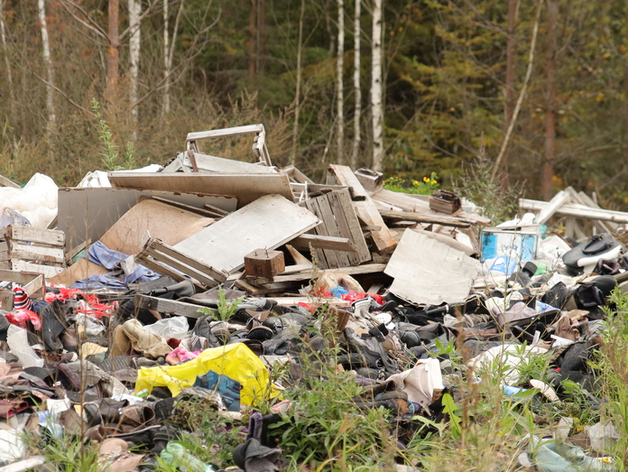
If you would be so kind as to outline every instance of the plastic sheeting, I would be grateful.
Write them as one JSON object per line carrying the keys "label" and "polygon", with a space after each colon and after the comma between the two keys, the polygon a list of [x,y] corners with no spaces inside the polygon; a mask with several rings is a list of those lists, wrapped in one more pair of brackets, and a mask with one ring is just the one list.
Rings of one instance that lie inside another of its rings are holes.
{"label": "plastic sheeting", "polygon": [[234,343],[222,347],[207,349],[194,359],[179,365],[164,367],[143,368],[139,370],[135,388],[135,392],[162,386],[168,387],[174,397],[184,388],[193,386],[198,376],[205,375],[211,370],[240,382],[242,386],[241,401],[243,405],[253,405],[256,399],[268,397],[271,388],[268,370],[261,360],[244,343]]}
{"label": "plastic sheeting", "polygon": [[36,228],[45,229],[57,214],[58,198],[58,187],[50,177],[42,174],[36,173],[23,188],[19,189],[6,187],[0,187],[0,213],[5,208],[10,208],[17,211],[30,221],[31,225]]}

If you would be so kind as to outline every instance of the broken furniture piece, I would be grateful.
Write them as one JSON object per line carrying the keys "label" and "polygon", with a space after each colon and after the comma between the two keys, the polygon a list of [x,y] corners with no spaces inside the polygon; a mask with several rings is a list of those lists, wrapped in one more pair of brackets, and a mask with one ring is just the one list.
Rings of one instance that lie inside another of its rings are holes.
{"label": "broken furniture piece", "polygon": [[43,274],[47,277],[52,277],[65,269],[65,235],[63,231],[54,230],[38,229],[27,226],[11,225],[1,230],[0,237],[0,269],[35,272]]}

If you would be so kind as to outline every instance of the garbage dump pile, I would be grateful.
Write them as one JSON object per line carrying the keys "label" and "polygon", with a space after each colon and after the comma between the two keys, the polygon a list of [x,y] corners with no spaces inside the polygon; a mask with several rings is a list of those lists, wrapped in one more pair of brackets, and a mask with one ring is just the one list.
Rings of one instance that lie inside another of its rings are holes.
{"label": "garbage dump pile", "polygon": [[[299,367],[303,353],[336,353],[326,360],[363,388],[354,401],[365,411],[383,406],[400,449],[418,426],[417,416],[447,422],[442,400],[447,393],[456,399],[443,346],[451,342],[473,372],[479,373],[496,358],[507,359],[503,389],[508,392],[531,390],[540,402],[559,402],[568,394],[560,383],[568,378],[590,392],[592,402],[599,401],[588,361],[597,349],[611,291],[628,287],[627,264],[620,235],[628,214],[600,209],[588,196],[567,188],[549,202],[521,200],[524,217],[493,227],[474,205],[445,190],[430,197],[391,192],[383,188],[381,173],[330,164],[326,183],[315,183],[296,168],[273,168],[256,127],[259,163],[247,163],[201,154],[188,136],[188,150],[157,171],[117,172],[88,176],[79,188],[60,188],[30,209],[10,207],[8,196],[50,184],[43,175],[22,189],[0,187],[1,230],[0,235],[0,418],[0,461],[12,471],[36,469],[47,460],[41,455],[30,456],[24,433],[48,437],[75,435],[97,443],[111,470],[152,470],[158,461],[188,470],[214,470],[176,442],[185,426],[168,423],[185,401],[196,400],[243,426],[241,441],[226,464],[244,470],[275,470],[284,462],[281,434],[269,436],[268,429],[298,411],[298,401],[286,399],[293,386],[316,374]],[[542,471],[570,470],[595,461],[597,470],[616,470],[612,462],[599,460],[600,428],[613,437],[612,423],[583,431],[588,447],[565,454],[546,438],[530,437],[530,449],[516,460]],[[520,384],[516,365],[537,352],[551,353],[551,381]],[[547,235],[547,221],[565,217],[566,236]],[[259,409],[263,398],[271,413]]]}

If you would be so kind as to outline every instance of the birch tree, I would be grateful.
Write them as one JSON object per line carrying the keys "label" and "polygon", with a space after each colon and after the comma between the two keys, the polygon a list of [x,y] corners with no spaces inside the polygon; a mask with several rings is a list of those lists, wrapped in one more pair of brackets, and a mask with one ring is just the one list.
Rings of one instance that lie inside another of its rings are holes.
{"label": "birch tree", "polygon": [[373,162],[372,166],[375,171],[382,171],[384,157],[383,134],[383,94],[382,71],[382,0],[374,0],[374,5],[372,15],[372,52],[371,75],[371,104],[372,126],[373,141],[372,148]]}
{"label": "birch tree", "polygon": [[357,169],[359,151],[361,139],[360,126],[362,102],[362,97],[360,83],[360,77],[361,59],[360,50],[361,28],[360,22],[361,10],[361,0],[355,0],[354,21],[354,66],[353,81],[355,101],[354,114],[354,130],[353,143],[351,157],[351,168]]}
{"label": "birch tree", "polygon": [[294,103],[295,111],[292,146],[290,156],[290,164],[294,165],[296,161],[296,152],[298,140],[299,124],[301,87],[302,75],[302,59],[303,37],[303,28],[305,9],[305,0],[301,0],[301,6],[299,19],[297,51],[297,66],[296,87]]}
{"label": "birch tree", "polygon": [[0,35],[2,43],[3,52],[7,77],[7,81],[9,90],[9,94],[11,98],[10,102],[11,108],[11,115],[14,116],[15,115],[14,108],[14,101],[13,76],[9,56],[9,52],[7,43],[6,28],[4,14],[5,4],[5,0],[0,0]]}
{"label": "birch tree", "polygon": [[173,58],[176,45],[176,41],[180,18],[182,14],[184,6],[184,0],[181,0],[175,21],[171,39],[170,40],[169,25],[169,0],[164,0],[163,5],[164,31],[164,54],[163,58],[164,62],[164,85],[163,108],[163,115],[165,116],[170,113],[171,106],[170,101],[171,99],[170,90],[172,82],[173,64]]}
{"label": "birch tree", "polygon": [[119,69],[119,49],[120,45],[119,30],[119,0],[109,0],[108,7],[108,44],[107,67],[107,95],[110,100],[117,96]]}
{"label": "birch tree", "polygon": [[344,147],[344,93],[343,73],[344,65],[344,42],[345,38],[344,25],[344,0],[338,0],[338,40],[337,63],[337,150],[338,162],[342,164],[345,162],[343,149]]}
{"label": "birch tree", "polygon": [[137,140],[137,130],[139,110],[136,104],[138,97],[139,66],[141,42],[141,25],[140,21],[141,11],[141,0],[128,0],[129,19],[129,23],[131,30],[129,42],[130,68],[129,72],[130,78],[129,100],[132,107],[132,114],[134,125],[134,140]]}
{"label": "birch tree", "polygon": [[38,14],[42,40],[42,48],[43,60],[47,76],[47,86],[46,103],[48,126],[49,130],[53,129],[56,119],[53,97],[54,89],[53,63],[51,57],[49,35],[46,19],[46,5],[45,0],[38,0]]}

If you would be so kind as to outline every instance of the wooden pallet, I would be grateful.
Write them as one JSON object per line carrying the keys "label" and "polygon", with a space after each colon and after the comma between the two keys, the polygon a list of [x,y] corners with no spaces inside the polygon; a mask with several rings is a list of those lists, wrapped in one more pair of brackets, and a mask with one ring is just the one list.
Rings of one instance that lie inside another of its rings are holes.
{"label": "wooden pallet", "polygon": [[318,197],[307,200],[302,204],[323,222],[313,229],[313,233],[322,236],[328,236],[346,238],[352,243],[353,251],[347,251],[328,249],[314,248],[319,267],[324,269],[354,266],[372,259],[357,217],[352,204],[350,193],[348,189],[342,189],[329,192]]}
{"label": "wooden pallet", "polygon": [[48,277],[52,277],[63,270],[65,266],[65,235],[63,231],[38,229],[25,226],[12,225],[5,228],[0,235],[0,269],[16,271],[27,271],[41,273]]}

